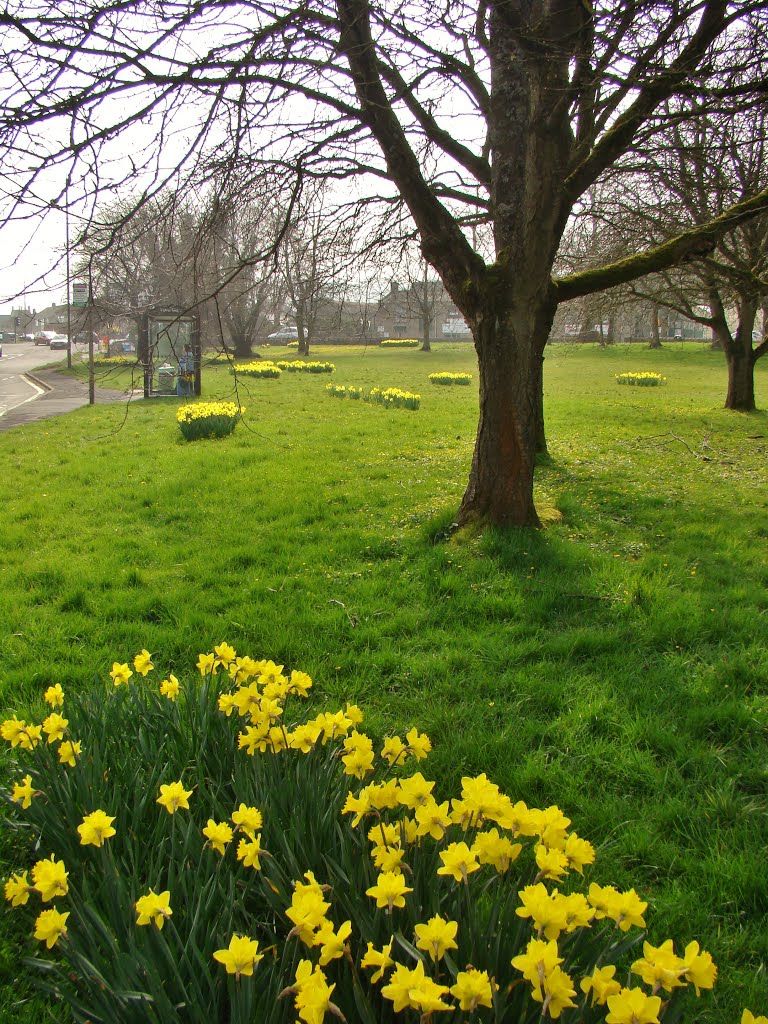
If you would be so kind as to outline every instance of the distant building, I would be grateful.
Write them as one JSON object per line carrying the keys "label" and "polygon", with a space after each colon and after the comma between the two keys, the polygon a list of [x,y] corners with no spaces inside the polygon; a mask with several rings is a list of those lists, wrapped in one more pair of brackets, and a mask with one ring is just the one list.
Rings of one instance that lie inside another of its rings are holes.
{"label": "distant building", "polygon": [[36,330],[34,311],[26,309],[12,309],[10,314],[0,314],[0,340],[8,341],[22,338],[28,334],[34,334]]}
{"label": "distant building", "polygon": [[[381,337],[392,338],[423,338],[424,297],[425,285],[420,282],[402,288],[397,281],[393,280],[388,291],[379,301],[375,316],[375,321]],[[427,281],[426,286],[426,304],[430,314],[430,339],[434,341],[449,340],[471,340],[471,331],[441,283],[437,281]]]}

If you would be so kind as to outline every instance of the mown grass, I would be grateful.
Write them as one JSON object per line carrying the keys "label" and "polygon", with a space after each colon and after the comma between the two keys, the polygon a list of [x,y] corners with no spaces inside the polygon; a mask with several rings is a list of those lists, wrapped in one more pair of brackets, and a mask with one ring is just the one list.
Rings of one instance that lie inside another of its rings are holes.
{"label": "mown grass", "polygon": [[[687,1020],[737,1022],[743,1006],[768,1011],[765,855],[768,844],[768,562],[766,558],[768,415],[726,413],[723,356],[698,345],[676,343],[654,352],[638,346],[552,347],[546,355],[546,406],[550,454],[538,472],[537,499],[563,516],[544,532],[447,536],[468,474],[477,415],[477,389],[430,386],[430,371],[476,371],[470,346],[440,345],[431,353],[351,349],[317,350],[336,364],[335,383],[400,388],[422,394],[421,410],[389,410],[325,396],[326,377],[284,374],[279,381],[235,381],[224,368],[205,371],[204,397],[230,398],[235,390],[246,408],[244,423],[227,439],[184,444],[175,423],[176,399],[89,408],[0,435],[3,562],[0,571],[0,706],[40,714],[42,688],[54,682],[75,690],[145,646],[181,678],[191,675],[196,654],[225,639],[243,652],[305,670],[316,680],[316,701],[357,700],[373,733],[417,724],[433,737],[432,773],[447,788],[468,773],[485,771],[514,798],[542,806],[556,801],[599,849],[595,880],[634,887],[648,900],[651,939],[699,940],[721,967],[715,993],[688,1009]],[[33,944],[9,912],[3,915],[0,961],[9,1020],[43,1021],[43,1004],[15,1005],[29,996],[20,976],[20,955]],[[661,371],[669,385],[651,389],[617,387],[613,374],[633,369]],[[757,365],[757,404],[768,407],[768,367]],[[0,850],[6,870],[20,865],[7,836]]]}

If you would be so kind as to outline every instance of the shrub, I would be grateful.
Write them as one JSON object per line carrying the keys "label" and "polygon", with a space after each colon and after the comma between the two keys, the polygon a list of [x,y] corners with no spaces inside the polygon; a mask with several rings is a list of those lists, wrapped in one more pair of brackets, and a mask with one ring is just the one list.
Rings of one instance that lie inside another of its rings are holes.
{"label": "shrub", "polygon": [[189,441],[201,439],[223,437],[233,432],[245,409],[236,403],[220,401],[188,404],[180,406],[177,411],[176,418],[184,438]]}
{"label": "shrub", "polygon": [[281,369],[290,372],[305,372],[317,374],[322,373],[333,373],[335,370],[335,364],[328,362],[293,360],[289,361],[278,361],[276,365]]}
{"label": "shrub", "polygon": [[614,1021],[677,1019],[682,989],[711,989],[717,968],[694,941],[678,956],[670,940],[637,953],[647,905],[636,893],[584,880],[596,855],[559,808],[534,809],[505,795],[485,774],[463,778],[460,795],[449,801],[411,763],[424,761],[432,745],[416,727],[377,746],[359,728],[363,713],[354,705],[308,717],[294,710],[313,684],[306,674],[242,656],[223,643],[197,660],[198,676],[149,684],[154,658],[144,650],[129,664],[114,663],[110,679],[67,699],[58,685],[44,694],[54,710],[40,725],[9,718],[0,731],[20,757],[11,824],[30,840],[31,873],[20,868],[5,884],[5,897],[50,951],[25,961],[40,972],[44,987],[72,1005],[76,1018],[131,1024],[159,1022],[320,1022],[328,1012],[362,1024],[390,1021],[402,1011],[415,1010],[425,1022],[441,1011],[445,1020],[525,1024],[551,1019],[588,1024],[604,1019],[606,1003]]}
{"label": "shrub", "polygon": [[280,377],[282,372],[279,366],[272,361],[255,362],[245,363],[232,368],[232,373],[255,378],[266,379],[276,379]]}
{"label": "shrub", "polygon": [[420,341],[417,339],[383,339],[380,343],[381,347],[404,348],[415,348],[420,345]]}
{"label": "shrub", "polygon": [[469,385],[472,380],[472,374],[468,373],[437,372],[429,375],[429,379],[433,384],[442,385]]}
{"label": "shrub", "polygon": [[643,372],[627,372],[616,375],[616,380],[618,384],[627,385],[644,386],[648,387],[666,384],[667,380],[663,375],[654,372],[647,371]]}

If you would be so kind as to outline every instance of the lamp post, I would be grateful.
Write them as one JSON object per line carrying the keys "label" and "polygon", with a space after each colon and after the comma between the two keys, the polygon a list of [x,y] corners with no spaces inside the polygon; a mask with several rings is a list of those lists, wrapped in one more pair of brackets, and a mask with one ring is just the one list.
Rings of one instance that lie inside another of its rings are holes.
{"label": "lamp post", "polygon": [[67,300],[67,368],[71,370],[72,364],[72,343],[71,320],[70,247],[69,218],[69,207],[68,192],[69,180],[67,179],[65,190],[65,228],[66,250],[66,278]]}

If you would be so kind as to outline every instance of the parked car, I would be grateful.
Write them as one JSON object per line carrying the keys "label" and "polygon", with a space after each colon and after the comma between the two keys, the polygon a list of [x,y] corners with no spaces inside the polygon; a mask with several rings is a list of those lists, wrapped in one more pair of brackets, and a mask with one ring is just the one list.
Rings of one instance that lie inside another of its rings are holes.
{"label": "parked car", "polygon": [[56,332],[52,331],[40,331],[34,338],[34,342],[35,346],[44,345],[49,345],[52,338],[56,337]]}
{"label": "parked car", "polygon": [[277,331],[268,335],[268,340],[272,341],[275,340],[294,340],[298,339],[298,329],[295,327],[282,327]]}
{"label": "parked car", "polygon": [[68,337],[65,335],[55,335],[50,341],[50,349],[55,350],[68,349]]}
{"label": "parked car", "polygon": [[125,355],[135,353],[136,349],[129,337],[111,339],[108,344],[109,354],[111,356]]}

